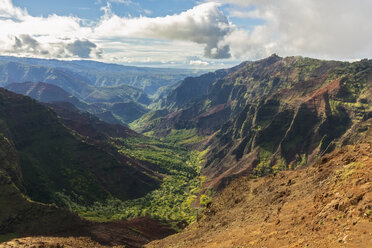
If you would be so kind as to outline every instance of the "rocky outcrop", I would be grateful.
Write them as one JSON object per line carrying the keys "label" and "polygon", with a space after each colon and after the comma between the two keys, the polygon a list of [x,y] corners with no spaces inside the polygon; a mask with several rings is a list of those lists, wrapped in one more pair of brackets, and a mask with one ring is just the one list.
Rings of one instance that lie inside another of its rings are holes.
{"label": "rocky outcrop", "polygon": [[[320,60],[298,57],[281,58],[275,54],[268,58],[258,61],[240,65],[209,85],[204,95],[166,115],[153,121],[153,125],[147,124],[160,136],[166,135],[169,129],[196,129],[200,135],[207,137],[205,149],[209,151],[203,172],[210,180],[206,185],[217,189],[222,188],[233,178],[249,174],[260,176],[278,171],[310,164],[337,147],[342,136],[358,122],[371,118],[372,60],[364,60],[352,63]],[[200,88],[205,89],[203,81]],[[197,82],[193,88],[197,88]]]}
{"label": "rocky outcrop", "polygon": [[243,177],[234,181],[217,196],[199,217],[198,221],[180,233],[151,243],[145,247],[206,247],[220,247],[228,248],[239,247],[368,247],[372,245],[370,237],[372,224],[372,124],[370,120],[357,127],[362,131],[355,135],[351,133],[349,139],[354,140],[355,144],[343,146],[324,156],[314,165],[293,171],[281,172],[260,178]]}

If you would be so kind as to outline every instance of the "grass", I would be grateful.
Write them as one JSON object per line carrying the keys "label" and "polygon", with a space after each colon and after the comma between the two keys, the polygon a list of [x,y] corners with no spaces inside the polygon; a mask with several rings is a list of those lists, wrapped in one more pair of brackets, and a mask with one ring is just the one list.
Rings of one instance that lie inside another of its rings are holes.
{"label": "grass", "polygon": [[186,146],[195,144],[200,142],[203,141],[204,137],[198,135],[196,129],[184,129],[178,130],[172,129],[170,133],[166,137],[162,139],[163,141],[168,143],[182,145]]}
{"label": "grass", "polygon": [[111,199],[104,202],[97,202],[86,208],[78,210],[79,214],[83,217],[92,220],[101,221],[122,220],[142,216],[147,216],[172,224],[175,228],[177,223],[184,221],[191,223],[195,221],[199,210],[192,207],[191,206],[196,199],[203,182],[203,178],[200,174],[202,160],[205,153],[193,151],[189,151],[177,145],[171,145],[159,140],[145,137],[139,138],[131,138],[120,141],[125,145],[119,148],[120,152],[135,159],[149,162],[158,166],[157,171],[166,175],[159,189],[155,190],[140,198],[134,200],[122,201],[115,199]]}
{"label": "grass", "polygon": [[345,166],[341,169],[336,172],[336,175],[342,179],[343,180],[345,180],[351,177],[355,172],[357,168],[360,168],[366,166],[365,164],[353,162]]}

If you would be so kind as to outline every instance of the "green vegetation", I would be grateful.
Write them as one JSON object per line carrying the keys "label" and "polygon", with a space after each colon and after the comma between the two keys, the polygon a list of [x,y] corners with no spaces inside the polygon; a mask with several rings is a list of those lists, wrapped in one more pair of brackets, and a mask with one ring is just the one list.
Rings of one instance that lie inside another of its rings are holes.
{"label": "green vegetation", "polygon": [[359,167],[359,168],[362,167],[366,166],[365,164],[352,162],[352,163],[349,164],[345,166],[341,169],[336,172],[336,175],[340,178],[344,180],[348,179],[350,177],[355,173],[355,169]]}
{"label": "green vegetation", "polygon": [[205,194],[202,194],[200,198],[200,205],[205,206],[206,206],[212,201],[211,197]]}
{"label": "green vegetation", "polygon": [[372,214],[372,210],[371,209],[367,209],[365,215],[367,217],[368,217]]}
{"label": "green vegetation", "polygon": [[201,136],[199,136],[196,129],[184,129],[178,130],[172,129],[170,133],[164,138],[162,140],[168,143],[175,144],[184,145],[184,146],[196,144],[197,143],[203,141],[204,138]]}
{"label": "green vegetation", "polygon": [[163,182],[160,188],[149,193],[143,197],[134,200],[122,201],[115,199],[111,199],[104,202],[96,202],[92,206],[76,209],[80,215],[86,218],[101,221],[106,221],[118,219],[126,219],[141,216],[147,216],[170,223],[176,224],[182,221],[190,223],[196,220],[198,210],[190,206],[197,197],[204,179],[200,175],[200,164],[205,153],[191,152],[179,146],[171,145],[155,139],[147,138],[141,138],[131,138],[120,141],[125,145],[118,147],[120,152],[135,159],[149,162],[158,166],[155,170],[165,175]]}
{"label": "green vegetation", "polygon": [[262,147],[260,148],[259,159],[259,163],[253,170],[253,175],[257,177],[261,177],[272,173],[273,171],[273,169],[271,165],[271,159],[272,153],[264,148]]}
{"label": "green vegetation", "polygon": [[276,173],[280,171],[287,170],[288,168],[288,166],[285,160],[286,159],[279,157],[281,158],[277,159],[276,163],[272,168],[274,173]]}
{"label": "green vegetation", "polygon": [[[57,120],[57,116],[49,109],[37,103],[26,98],[4,92],[0,95],[4,97],[0,105],[0,132],[9,133],[10,141],[3,137],[4,141],[14,144],[14,160],[19,157],[19,173],[11,173],[14,177],[10,181],[27,190],[28,197],[35,201],[54,204],[54,205],[35,205],[35,212],[39,208],[46,209],[51,208],[56,211],[51,212],[52,218],[57,218],[60,210],[55,207],[56,205],[71,210],[88,219],[103,221],[132,218],[139,216],[149,216],[175,225],[180,222],[190,223],[196,220],[198,209],[191,207],[197,198],[204,179],[200,175],[200,164],[205,153],[191,151],[178,144],[189,144],[199,137],[193,132],[174,132],[168,139],[160,140],[136,135],[123,138],[112,138],[108,137],[97,146],[89,144],[89,139],[81,134],[78,129],[72,131],[68,129]],[[4,186],[0,191],[0,203],[2,207],[0,214],[0,220],[4,220],[33,204],[19,193],[16,200],[9,198],[9,194],[3,194]],[[0,149],[0,158],[8,156],[10,152]],[[17,181],[17,174],[23,174],[22,182]],[[4,165],[5,170],[15,167],[11,165]],[[11,205],[3,207],[3,202],[12,202]],[[13,203],[20,207],[15,210]],[[66,211],[66,215],[71,214]]]}
{"label": "green vegetation", "polygon": [[260,163],[255,167],[253,171],[253,175],[257,177],[262,177],[272,173],[272,171],[273,171],[269,161],[265,159],[265,160],[260,161]]}
{"label": "green vegetation", "polygon": [[150,131],[153,132],[152,128],[159,122],[161,117],[167,115],[169,111],[165,110],[154,110],[156,111],[147,112],[149,113],[143,115],[138,119],[129,124],[129,127],[134,130],[139,132],[148,131],[146,132]]}

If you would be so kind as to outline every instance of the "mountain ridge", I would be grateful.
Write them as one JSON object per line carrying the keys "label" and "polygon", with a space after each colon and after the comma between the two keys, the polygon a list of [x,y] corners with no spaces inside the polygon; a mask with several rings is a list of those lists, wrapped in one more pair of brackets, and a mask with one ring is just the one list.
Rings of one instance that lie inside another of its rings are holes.
{"label": "mountain ridge", "polygon": [[326,152],[332,151],[337,145],[337,141],[354,124],[364,119],[371,118],[372,65],[371,60],[363,60],[353,63],[334,61],[328,61],[299,57],[290,57],[282,58],[274,54],[266,59],[244,63],[221,78],[209,84],[208,94],[200,96],[198,100],[172,112],[172,107],[160,117],[143,121],[141,130],[147,132],[151,130],[160,137],[166,136],[173,130],[194,130],[205,138],[204,147],[208,152],[203,172],[209,180],[206,185],[218,189],[236,177],[247,174],[262,175],[306,164],[311,164]]}

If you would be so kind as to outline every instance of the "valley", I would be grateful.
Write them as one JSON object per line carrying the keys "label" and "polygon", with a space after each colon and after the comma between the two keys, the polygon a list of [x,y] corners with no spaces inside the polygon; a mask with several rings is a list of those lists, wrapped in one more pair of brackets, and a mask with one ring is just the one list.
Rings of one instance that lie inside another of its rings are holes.
{"label": "valley", "polygon": [[281,57],[274,54],[262,60],[244,62],[237,66],[212,72],[137,68],[87,61],[64,61],[5,57],[0,58],[1,83],[0,96],[0,243],[0,247],[185,247],[366,247],[371,246],[372,210],[371,188],[372,150],[372,60],[349,62],[330,61],[299,57]]}

